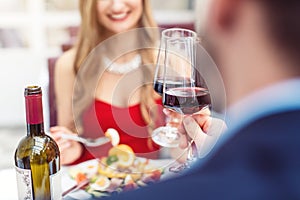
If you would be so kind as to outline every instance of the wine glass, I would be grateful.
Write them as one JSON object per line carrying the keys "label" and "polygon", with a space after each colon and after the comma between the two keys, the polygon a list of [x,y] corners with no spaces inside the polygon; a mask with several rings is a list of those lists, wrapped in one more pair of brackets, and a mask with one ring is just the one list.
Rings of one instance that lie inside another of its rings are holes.
{"label": "wine glass", "polygon": [[[164,88],[170,85],[180,84],[180,82],[176,82],[174,79],[170,80],[166,77],[164,76],[165,74],[166,50],[165,45],[167,41],[168,37],[167,38],[163,31],[159,50],[157,59],[153,85],[154,90],[161,96],[163,95]],[[173,119],[167,118],[166,120],[167,122],[165,126],[162,126],[155,129],[152,133],[152,140],[156,143],[161,146],[172,148],[175,148],[179,146],[179,141],[180,135],[176,127],[171,126],[172,122],[178,122],[178,119]]]}
{"label": "wine glass", "polygon": [[[176,28],[174,29],[167,29],[162,32],[164,45],[164,57],[163,78],[164,76],[163,85],[163,91],[162,98],[164,107],[183,115],[190,115],[198,112],[210,105],[210,97],[209,92],[205,85],[205,83],[196,67],[196,55],[197,35],[195,32],[185,29],[180,29]],[[190,140],[187,155],[187,162],[181,165],[170,168],[171,171],[176,172],[180,171],[185,168],[189,167],[191,162],[195,159],[196,154],[195,145],[191,137]]]}

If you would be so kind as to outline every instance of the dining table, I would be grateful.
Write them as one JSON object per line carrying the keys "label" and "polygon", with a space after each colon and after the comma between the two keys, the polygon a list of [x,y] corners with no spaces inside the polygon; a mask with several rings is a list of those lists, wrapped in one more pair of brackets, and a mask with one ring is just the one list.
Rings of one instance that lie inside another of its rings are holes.
{"label": "dining table", "polygon": [[[0,170],[0,199],[7,200],[18,200],[18,192],[16,178],[16,172],[14,166]],[[178,164],[175,160],[169,159],[158,159],[156,160],[151,160],[151,163],[160,168],[162,167],[165,169],[163,174],[160,180],[170,178],[179,174],[168,171],[169,168]],[[61,186],[62,192],[69,190],[72,186],[76,185],[76,181],[70,177],[69,170],[73,167],[77,166],[61,166]],[[69,193],[62,198],[64,200],[88,200],[92,198],[92,195],[88,193],[82,189],[80,189]],[[81,163],[76,165],[81,165],[85,163]]]}

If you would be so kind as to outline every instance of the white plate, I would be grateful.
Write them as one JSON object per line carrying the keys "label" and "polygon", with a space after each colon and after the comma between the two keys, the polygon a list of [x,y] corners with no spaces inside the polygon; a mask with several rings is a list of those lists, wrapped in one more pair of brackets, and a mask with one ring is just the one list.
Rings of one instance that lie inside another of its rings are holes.
{"label": "white plate", "polygon": [[[97,165],[99,161],[100,160],[94,159],[73,166],[67,167],[63,167],[63,171],[62,186],[64,192],[72,186],[76,184],[76,181],[70,177],[70,170],[75,169],[79,169],[84,172],[88,169],[90,169],[90,166],[97,166]],[[165,169],[164,172],[161,177],[161,180],[164,179],[168,178],[176,174],[169,172],[168,168],[173,165],[177,164],[177,162],[171,159],[161,159],[159,160],[149,160],[149,165],[151,165],[151,167],[157,167],[157,169]],[[88,199],[92,197],[93,196],[84,190],[80,190],[67,194],[64,199],[69,199],[67,198],[71,197],[71,199],[81,200]],[[137,158],[141,160],[146,158]]]}

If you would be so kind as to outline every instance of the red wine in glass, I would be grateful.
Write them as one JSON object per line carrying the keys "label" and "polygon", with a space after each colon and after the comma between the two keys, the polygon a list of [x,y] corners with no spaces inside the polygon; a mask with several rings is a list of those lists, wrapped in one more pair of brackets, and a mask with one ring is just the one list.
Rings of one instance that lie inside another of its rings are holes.
{"label": "red wine in glass", "polygon": [[191,80],[184,80],[184,78],[181,78],[180,77],[170,80],[164,80],[163,78],[159,78],[155,80],[154,85],[154,89],[158,94],[162,96],[163,95],[164,81],[166,82],[165,88],[167,89],[170,88],[174,88],[183,87],[183,83],[187,84],[191,84],[190,81]]}
{"label": "red wine in glass", "polygon": [[158,79],[154,82],[154,86],[153,86],[155,91],[161,96],[162,96],[163,92],[163,79]]}
{"label": "red wine in glass", "polygon": [[209,92],[207,89],[199,87],[178,87],[180,88],[175,88],[167,89],[164,95],[163,102],[164,106],[175,111],[179,113],[186,114],[192,114],[197,112],[210,105],[210,97]]}

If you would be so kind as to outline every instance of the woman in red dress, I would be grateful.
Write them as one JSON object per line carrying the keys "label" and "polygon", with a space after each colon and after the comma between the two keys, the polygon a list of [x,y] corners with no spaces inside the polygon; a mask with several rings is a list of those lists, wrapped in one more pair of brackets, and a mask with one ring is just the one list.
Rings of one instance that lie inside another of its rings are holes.
{"label": "woman in red dress", "polygon": [[[55,88],[58,117],[58,126],[51,127],[50,131],[60,148],[62,165],[73,164],[97,157],[105,156],[112,144],[108,144],[98,147],[88,148],[81,143],[61,138],[60,133],[77,134],[83,137],[95,138],[103,135],[108,128],[114,128],[120,133],[120,143],[130,145],[136,154],[150,158],[157,158],[159,147],[153,143],[149,135],[154,128],[161,125],[163,121],[161,111],[161,99],[154,91],[152,87],[153,74],[155,66],[155,54],[153,50],[146,49],[149,45],[153,47],[157,38],[157,26],[153,19],[149,0],[121,0],[117,1],[107,0],[89,1],[81,0],[79,4],[81,16],[81,24],[77,44],[71,49],[63,54],[57,62],[55,70]],[[153,27],[153,29],[139,29],[138,28]],[[123,36],[118,34],[128,32]],[[121,49],[125,46],[130,49]],[[145,35],[140,38],[141,33]]]}

